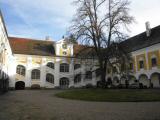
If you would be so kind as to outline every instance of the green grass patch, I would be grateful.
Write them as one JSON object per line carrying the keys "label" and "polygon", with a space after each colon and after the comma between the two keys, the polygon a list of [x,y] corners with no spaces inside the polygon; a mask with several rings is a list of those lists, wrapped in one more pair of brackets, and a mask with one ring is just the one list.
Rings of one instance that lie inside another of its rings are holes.
{"label": "green grass patch", "polygon": [[155,90],[147,89],[143,90],[139,89],[76,89],[74,90],[66,90],[62,92],[56,94],[57,97],[69,99],[78,100],[90,101],[111,102],[147,102],[156,101],[160,101],[160,89]]}

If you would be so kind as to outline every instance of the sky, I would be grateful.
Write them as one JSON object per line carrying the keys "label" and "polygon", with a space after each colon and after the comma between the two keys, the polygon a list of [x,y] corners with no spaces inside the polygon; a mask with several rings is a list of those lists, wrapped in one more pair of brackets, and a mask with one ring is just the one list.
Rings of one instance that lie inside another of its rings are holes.
{"label": "sky", "polygon": [[[74,0],[0,0],[0,8],[3,14],[3,15],[9,36],[23,37],[39,39],[45,39],[46,35],[52,37],[50,38],[56,41],[62,39],[62,36],[66,35],[66,32],[71,24],[71,20],[72,20],[76,10],[75,6],[72,4]],[[160,18],[159,14],[160,10],[160,0],[129,0],[131,1],[130,8],[130,14],[135,17],[136,22],[129,26],[130,32],[128,33],[130,37],[131,37],[145,31],[145,21],[149,21],[152,28],[156,26],[160,25]]]}

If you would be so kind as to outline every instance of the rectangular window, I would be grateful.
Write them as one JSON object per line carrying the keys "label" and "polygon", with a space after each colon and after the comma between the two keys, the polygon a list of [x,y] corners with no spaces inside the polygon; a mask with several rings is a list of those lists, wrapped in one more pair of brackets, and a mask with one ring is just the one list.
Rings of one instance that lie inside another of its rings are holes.
{"label": "rectangular window", "polygon": [[65,71],[65,67],[63,66],[60,67],[60,72],[64,72]]}
{"label": "rectangular window", "polygon": [[60,67],[60,72],[69,72],[69,65],[67,64],[61,64]]}
{"label": "rectangular window", "polygon": [[142,61],[139,61],[140,69],[143,69],[144,67],[144,61],[140,60]]}
{"label": "rectangular window", "polygon": [[152,67],[156,67],[157,65],[157,59],[156,58],[152,58],[151,60],[152,64]]}
{"label": "rectangular window", "polygon": [[40,79],[40,70],[33,70],[31,74],[31,78],[34,79]]}
{"label": "rectangular window", "polygon": [[40,74],[34,73],[32,75],[32,79],[40,79]]}

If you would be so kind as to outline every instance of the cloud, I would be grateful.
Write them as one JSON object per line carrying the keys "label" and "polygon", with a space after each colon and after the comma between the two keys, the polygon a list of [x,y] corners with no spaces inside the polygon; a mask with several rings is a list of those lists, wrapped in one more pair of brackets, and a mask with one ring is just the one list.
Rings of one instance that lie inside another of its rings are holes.
{"label": "cloud", "polygon": [[[23,22],[13,23],[13,20],[7,20],[7,25],[9,29],[9,33],[13,35],[19,35],[24,34],[24,36],[28,36],[32,37],[43,38],[47,35],[49,35],[53,38],[57,40],[61,38],[65,33],[67,28],[70,26],[70,22],[75,12],[75,7],[70,4],[74,1],[72,0],[2,0],[0,3],[4,4],[11,7],[7,8],[6,9],[12,13],[9,14],[14,14],[12,15]],[[130,25],[130,29],[131,33],[129,33],[131,37],[132,36],[138,34],[146,30],[144,24],[147,20],[151,22],[151,27],[154,27],[160,24],[160,17],[157,15],[160,10],[159,5],[160,5],[160,1],[158,0],[132,0],[131,6],[131,15],[135,16],[137,23],[135,24]]]}
{"label": "cloud", "polygon": [[160,17],[157,15],[160,10],[159,5],[160,5],[160,1],[158,0],[134,0],[132,1],[131,2],[131,14],[135,17],[136,21],[136,24],[132,24],[131,27],[130,26],[132,33],[131,31],[130,35],[133,36],[145,31],[145,22],[149,21],[151,25],[152,28],[156,26],[160,25]]}
{"label": "cloud", "polygon": [[[9,0],[1,2],[11,7],[13,11],[11,12],[14,14],[22,20],[23,20],[23,25],[18,25],[17,23],[17,28],[14,24],[17,33],[20,34],[21,34],[21,28],[27,28],[31,30],[36,33],[37,37],[38,37],[39,34],[42,38],[42,35],[45,36],[44,33],[41,32],[40,28],[43,29],[45,29],[47,31],[53,29],[52,31],[55,31],[55,28],[59,30],[56,31],[61,31],[61,33],[62,35],[55,35],[55,38],[60,39],[60,37],[64,34],[65,34],[65,30],[69,27],[69,24],[72,18],[71,16],[73,16],[74,12],[73,6],[71,6],[72,0],[66,0],[68,1],[62,0],[55,1],[47,0],[24,0]],[[28,36],[26,31],[24,35]],[[10,26],[7,27],[11,28]],[[20,22],[19,24],[21,24]],[[50,34],[49,32],[48,34]]]}

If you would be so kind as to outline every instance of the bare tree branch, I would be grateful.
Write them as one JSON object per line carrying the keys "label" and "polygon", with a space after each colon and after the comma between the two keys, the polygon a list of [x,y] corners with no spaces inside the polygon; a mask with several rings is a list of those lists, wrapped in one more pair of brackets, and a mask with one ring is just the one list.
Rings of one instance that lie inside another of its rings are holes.
{"label": "bare tree branch", "polygon": [[[106,70],[109,63],[112,67],[112,61],[114,57],[117,59],[116,64],[122,61],[121,57],[125,57],[125,52],[116,52],[121,50],[123,48],[119,49],[117,49],[111,45],[116,41],[121,41],[125,39],[126,38],[126,34],[120,29],[124,26],[127,30],[127,26],[133,22],[134,18],[133,17],[129,15],[129,7],[128,7],[130,3],[128,0],[74,0],[74,4],[78,6],[77,13],[74,18],[73,21],[73,26],[71,26],[71,30],[72,34],[74,34],[77,39],[92,45],[96,53],[96,57],[97,57],[99,62],[99,66],[101,70],[101,77],[102,81],[105,81]],[[127,58],[122,58],[125,59]]]}

